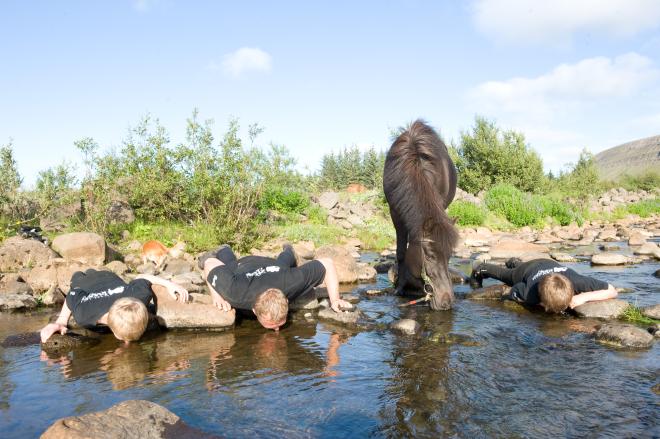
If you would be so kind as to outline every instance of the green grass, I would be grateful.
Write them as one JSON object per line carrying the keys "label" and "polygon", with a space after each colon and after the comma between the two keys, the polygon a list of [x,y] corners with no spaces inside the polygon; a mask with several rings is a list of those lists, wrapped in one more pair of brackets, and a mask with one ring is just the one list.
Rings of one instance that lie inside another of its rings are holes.
{"label": "green grass", "polygon": [[364,226],[356,228],[356,235],[361,241],[363,245],[362,248],[364,249],[376,251],[381,251],[390,247],[396,242],[396,235],[395,230],[390,220],[379,217],[375,217],[368,220]]}
{"label": "green grass", "polygon": [[626,207],[627,212],[638,215],[643,218],[646,218],[654,214],[660,214],[660,198],[656,198],[651,200],[644,200],[629,204]]}
{"label": "green grass", "polygon": [[641,310],[637,307],[633,305],[629,305],[619,319],[632,323],[646,325],[650,325],[660,323],[660,321],[643,316]]}
{"label": "green grass", "polygon": [[325,225],[305,223],[290,223],[286,224],[273,226],[271,230],[274,235],[282,238],[290,242],[305,241],[313,241],[316,246],[320,246],[340,243],[342,238],[348,234],[344,229],[336,225]]}
{"label": "green grass", "polygon": [[128,230],[130,233],[128,240],[137,240],[143,242],[154,239],[159,241],[168,246],[173,245],[176,240],[180,239],[186,243],[186,251],[192,253],[204,251],[216,247],[221,243],[215,241],[214,237],[217,235],[212,225],[201,223],[189,224],[174,222],[148,223],[139,220],[128,226],[125,225],[114,229],[110,232],[111,237],[110,242],[121,242],[120,235],[122,230]]}
{"label": "green grass", "polygon": [[474,203],[462,200],[458,200],[451,203],[448,209],[448,216],[456,219],[459,226],[482,226],[486,220],[487,212],[485,208]]}

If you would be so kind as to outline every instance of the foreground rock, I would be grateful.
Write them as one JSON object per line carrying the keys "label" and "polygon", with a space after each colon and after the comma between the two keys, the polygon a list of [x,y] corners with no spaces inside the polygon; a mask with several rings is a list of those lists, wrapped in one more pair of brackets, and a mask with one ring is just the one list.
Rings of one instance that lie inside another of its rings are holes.
{"label": "foreground rock", "polygon": [[316,258],[328,258],[333,260],[337,272],[339,283],[354,283],[358,281],[359,270],[358,265],[347,248],[337,245],[330,245],[328,246],[324,246],[316,250]]}
{"label": "foreground rock", "polygon": [[633,263],[633,260],[627,256],[621,254],[611,253],[601,253],[592,256],[591,261],[591,265],[602,265],[609,266],[620,265],[624,265]]}
{"label": "foreground rock", "polygon": [[[228,328],[234,325],[235,319],[235,310],[233,309],[228,312],[223,311],[213,305],[210,295],[205,303],[196,302],[185,304],[172,300],[165,300],[159,296],[156,316],[159,324],[164,327],[170,329],[198,329],[215,330]],[[194,300],[202,301],[200,295],[195,295]]]}
{"label": "foreground rock", "polygon": [[505,284],[499,284],[477,289],[476,289],[466,294],[466,298],[473,300],[500,300],[504,295],[508,294],[511,288]]}
{"label": "foreground rock", "polygon": [[643,329],[633,325],[627,324],[617,324],[614,323],[601,325],[597,330],[594,337],[600,342],[618,347],[631,348],[649,348],[653,343],[654,337]]}
{"label": "foreground rock", "polygon": [[29,267],[45,263],[49,260],[58,256],[49,247],[38,241],[33,239],[26,239],[17,236],[6,239],[0,246],[0,272],[15,272],[25,267]]}
{"label": "foreground rock", "polygon": [[98,266],[104,264],[106,251],[105,240],[98,234],[86,232],[76,232],[57,236],[53,241],[52,248],[65,259],[91,265]]}
{"label": "foreground rock", "polygon": [[660,304],[656,304],[656,305],[649,306],[644,308],[642,308],[641,312],[643,316],[653,319],[658,320],[660,320]]}
{"label": "foreground rock", "polygon": [[417,321],[410,319],[403,319],[392,323],[391,328],[396,331],[409,335],[414,335],[420,330],[421,326]]}
{"label": "foreground rock", "polygon": [[343,311],[338,313],[330,308],[324,308],[319,311],[318,316],[321,319],[329,320],[346,324],[356,324],[360,316],[360,312],[358,310],[352,311]]}
{"label": "foreground rock", "polygon": [[601,301],[588,302],[573,309],[579,316],[589,318],[614,319],[622,315],[624,311],[628,308],[629,303],[623,300],[617,299],[610,299]]}
{"label": "foreground rock", "polygon": [[151,439],[170,438],[193,438],[210,439],[215,437],[188,426],[176,415],[165,408],[152,402],[143,400],[128,400],[115,405],[106,410],[79,416],[64,418],[57,421],[42,434],[41,439],[86,439],[90,438],[101,439],[130,438]]}
{"label": "foreground rock", "polygon": [[63,335],[57,333],[52,335],[46,342],[41,344],[41,349],[50,354],[63,353],[82,346],[92,346],[98,344],[101,340],[98,338],[85,336],[72,332],[67,332],[67,334]]}

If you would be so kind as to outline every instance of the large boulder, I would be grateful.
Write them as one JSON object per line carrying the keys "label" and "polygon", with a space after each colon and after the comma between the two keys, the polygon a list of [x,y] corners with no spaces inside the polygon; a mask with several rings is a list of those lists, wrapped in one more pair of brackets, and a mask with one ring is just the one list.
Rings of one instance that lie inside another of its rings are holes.
{"label": "large boulder", "polygon": [[45,263],[49,260],[58,256],[48,247],[39,241],[32,239],[26,239],[17,236],[6,239],[0,246],[0,272],[15,272],[26,267],[31,267]]}
{"label": "large boulder", "polygon": [[328,191],[330,192],[325,192],[320,195],[318,201],[320,206],[325,209],[329,210],[333,208],[338,204],[339,200],[339,195],[335,192]]}
{"label": "large boulder", "polygon": [[519,257],[527,253],[546,253],[550,250],[546,246],[527,242],[519,239],[507,239],[499,242],[492,246],[489,252],[492,257],[496,259],[507,259],[513,257]]}
{"label": "large boulder", "polygon": [[628,245],[631,246],[637,246],[645,244],[647,241],[647,236],[641,232],[635,231],[630,234],[628,241]]}
{"label": "large boulder", "polygon": [[328,258],[333,261],[337,272],[339,283],[353,283],[357,282],[359,274],[359,268],[355,260],[347,248],[337,245],[330,245],[319,248],[316,252],[316,258]]}
{"label": "large boulder", "polygon": [[632,263],[633,261],[631,258],[625,255],[614,253],[600,253],[592,256],[591,261],[591,265],[624,265]]}
{"label": "large boulder", "polygon": [[211,304],[211,296],[195,295],[194,299],[196,302],[184,304],[174,300],[168,299],[162,295],[159,295],[156,315],[159,324],[164,327],[170,329],[178,328],[185,329],[203,329],[212,330],[225,329],[233,326],[235,319],[235,309],[225,312]]}
{"label": "large boulder", "polygon": [[623,300],[617,299],[609,299],[600,301],[588,302],[574,308],[574,310],[579,316],[589,318],[616,319],[628,308],[629,303]]}
{"label": "large boulder", "polygon": [[636,255],[653,255],[657,254],[660,250],[660,249],[656,243],[652,242],[648,242],[641,245],[632,252]]}
{"label": "large boulder", "polygon": [[175,414],[163,407],[150,401],[140,400],[129,400],[117,404],[106,410],[87,414],[60,419],[53,424],[42,434],[41,439],[86,439],[90,438],[101,439],[129,438],[152,439],[157,439],[169,437],[213,439],[215,437],[187,425]]}
{"label": "large boulder", "polygon": [[594,337],[600,342],[618,347],[631,348],[649,348],[653,343],[654,338],[650,333],[643,329],[633,325],[627,324],[610,323],[601,325],[597,330]]}
{"label": "large boulder", "polygon": [[64,258],[68,260],[96,266],[100,266],[104,263],[106,250],[105,240],[98,234],[87,232],[75,232],[57,236],[53,241],[52,248]]}
{"label": "large boulder", "polygon": [[26,280],[32,290],[39,294],[46,292],[52,287],[58,285],[57,268],[49,263],[47,264],[34,267],[27,275],[27,279]]}
{"label": "large boulder", "polygon": [[36,308],[38,304],[36,300],[32,295],[25,293],[13,293],[9,294],[4,294],[0,295],[0,311],[26,310]]}

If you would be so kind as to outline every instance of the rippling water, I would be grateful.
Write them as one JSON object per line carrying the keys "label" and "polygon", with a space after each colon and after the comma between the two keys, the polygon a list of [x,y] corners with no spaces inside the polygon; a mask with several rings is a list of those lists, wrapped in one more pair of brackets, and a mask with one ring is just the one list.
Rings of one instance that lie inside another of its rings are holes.
{"label": "rippling water", "polygon": [[[42,355],[38,345],[0,348],[0,435],[4,438],[36,437],[58,418],[101,410],[126,399],[146,399],[167,407],[192,426],[227,437],[470,437],[659,437],[660,397],[650,389],[659,382],[659,343],[648,351],[623,351],[601,346],[581,330],[587,325],[583,320],[548,316],[541,313],[514,309],[503,303],[474,302],[459,299],[470,288],[457,285],[457,304],[451,312],[430,312],[424,307],[396,308],[401,299],[391,296],[363,297],[359,306],[375,324],[358,330],[306,320],[301,312],[279,333],[263,330],[255,321],[243,320],[233,331],[221,333],[172,332],[148,335],[140,342],[125,347],[109,335],[98,345],[53,358]],[[580,262],[570,267],[635,291],[622,297],[638,305],[658,303],[660,283],[652,274],[660,264],[646,263],[626,268],[592,268]],[[38,330],[48,320],[48,312],[31,315],[0,314],[0,340],[10,335]],[[387,323],[404,316],[421,322],[424,331],[417,337],[398,336],[386,329]],[[386,278],[379,277],[378,286],[385,286]]]}

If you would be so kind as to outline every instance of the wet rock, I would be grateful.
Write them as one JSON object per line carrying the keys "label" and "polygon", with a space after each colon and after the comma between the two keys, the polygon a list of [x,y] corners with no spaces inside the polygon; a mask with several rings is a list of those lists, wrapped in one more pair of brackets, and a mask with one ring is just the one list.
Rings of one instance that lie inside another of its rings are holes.
{"label": "wet rock", "polygon": [[235,310],[231,310],[226,312],[212,305],[196,303],[190,303],[184,304],[171,299],[167,300],[164,296],[159,295],[156,316],[159,324],[164,327],[170,329],[203,329],[214,330],[228,328],[234,325],[235,317]]}
{"label": "wet rock", "polygon": [[29,346],[40,344],[40,333],[36,332],[29,333],[16,334],[6,337],[0,345],[4,348],[20,347],[24,347]]}
{"label": "wet rock", "polygon": [[653,276],[657,277],[655,278],[660,278],[660,269],[656,270],[653,274]]}
{"label": "wet rock", "polygon": [[656,394],[656,395],[660,395],[660,383],[659,383],[655,385],[651,388],[652,392]]}
{"label": "wet rock", "polygon": [[163,271],[175,276],[190,272],[194,269],[191,263],[183,259],[172,259],[167,262],[165,266]]}
{"label": "wet rock", "polygon": [[0,246],[0,272],[15,272],[26,267],[33,267],[39,265],[44,265],[51,259],[57,257],[56,253],[52,251],[49,247],[34,239],[25,239],[18,236],[5,239]]}
{"label": "wet rock", "polygon": [[381,295],[385,293],[384,290],[373,289],[369,289],[365,291],[365,294],[368,296],[374,296]]}
{"label": "wet rock", "polygon": [[615,244],[607,244],[607,243],[599,246],[599,249],[603,251],[616,251],[620,250],[621,247]]}
{"label": "wet rock", "polygon": [[469,281],[469,277],[458,269],[452,267],[448,267],[448,269],[450,277],[452,283],[456,284],[465,283]]}
{"label": "wet rock", "polygon": [[507,239],[499,242],[492,246],[489,253],[493,258],[500,259],[507,259],[513,257],[519,257],[526,253],[547,253],[549,249],[545,246],[531,243],[518,239]]}
{"label": "wet rock", "polygon": [[477,289],[476,289],[466,294],[466,298],[473,300],[500,300],[503,296],[508,294],[511,288],[511,287],[505,284],[499,284]]}
{"label": "wet rock", "polygon": [[329,191],[327,192],[323,192],[319,197],[318,203],[323,209],[329,210],[333,208],[337,205],[339,201],[339,197],[338,193]]}
{"label": "wet rock", "polygon": [[8,311],[23,310],[32,309],[36,308],[38,304],[36,299],[32,295],[24,293],[14,293],[10,294],[4,294],[0,295],[0,311]]}
{"label": "wet rock", "polygon": [[569,254],[560,252],[552,252],[551,254],[550,252],[550,257],[556,261],[563,263],[575,262],[579,261],[575,257]]}
{"label": "wet rock", "polygon": [[128,272],[129,270],[128,266],[124,263],[116,260],[109,263],[105,266],[108,270],[118,275],[118,276],[122,276]]}
{"label": "wet rock", "polygon": [[359,273],[357,263],[350,253],[345,247],[337,245],[332,245],[319,248],[316,252],[316,258],[328,258],[333,260],[337,272],[339,283],[353,283],[357,282]]}
{"label": "wet rock", "polygon": [[660,320],[660,304],[656,304],[654,305],[645,307],[641,309],[641,312],[643,316],[653,319],[658,320]]}
{"label": "wet rock", "polygon": [[356,324],[360,316],[359,310],[351,311],[343,311],[338,313],[330,308],[324,308],[319,311],[318,316],[321,319],[329,320],[346,324]]}
{"label": "wet rock", "polygon": [[618,241],[617,230],[613,228],[606,228],[600,232],[596,238],[596,240],[603,241]]}
{"label": "wet rock", "polygon": [[591,265],[604,265],[608,266],[619,265],[624,265],[632,263],[632,259],[627,256],[621,254],[613,253],[600,253],[592,256],[591,261]]}
{"label": "wet rock", "polygon": [[297,298],[293,301],[289,303],[289,309],[294,311],[299,310],[309,310],[318,309],[320,306],[318,299],[317,299],[315,291],[312,290],[310,293],[307,293]]}
{"label": "wet rock", "polygon": [[377,277],[377,272],[375,268],[365,263],[361,263],[357,266],[359,266],[358,280],[364,282],[373,280]]}
{"label": "wet rock", "polygon": [[132,438],[152,439],[163,438],[189,438],[212,439],[217,437],[205,433],[186,424],[176,415],[165,408],[152,402],[143,400],[129,400],[117,404],[106,410],[57,420],[42,434],[41,439],[82,439],[93,438],[97,439]]}
{"label": "wet rock", "polygon": [[591,318],[612,319],[618,318],[628,307],[629,303],[626,301],[618,299],[609,299],[605,300],[592,302],[588,302],[574,308],[574,311],[581,317]]}
{"label": "wet rock", "polygon": [[393,322],[391,325],[391,329],[409,335],[414,335],[420,330],[421,326],[417,321],[410,319],[403,319]]}
{"label": "wet rock", "polygon": [[52,248],[64,258],[67,260],[98,266],[104,263],[106,251],[105,240],[98,234],[86,232],[75,232],[57,236],[53,241]]}
{"label": "wet rock", "polygon": [[388,271],[388,279],[392,284],[396,284],[397,279],[398,275],[398,268],[397,264],[394,264]]}
{"label": "wet rock", "polygon": [[646,243],[647,243],[647,237],[646,235],[639,232],[634,232],[630,234],[628,241],[628,245],[631,246],[640,246]]}
{"label": "wet rock", "polygon": [[616,287],[616,290],[618,294],[628,294],[633,292],[635,291],[631,288],[625,287]]}
{"label": "wet rock", "polygon": [[387,273],[389,270],[394,264],[394,262],[390,260],[386,261],[381,261],[374,265],[374,269],[375,269],[377,273]]}
{"label": "wet rock", "polygon": [[59,353],[64,353],[83,346],[92,346],[99,343],[101,339],[94,337],[90,337],[82,335],[70,331],[63,335],[57,333],[53,334],[45,343],[41,343],[41,349],[50,354]]}
{"label": "wet rock", "polygon": [[344,300],[352,304],[356,304],[360,302],[360,297],[355,294],[349,294],[342,294],[341,297]]}
{"label": "wet rock", "polygon": [[602,343],[627,348],[649,348],[653,343],[654,337],[645,330],[634,325],[626,324],[611,323],[601,325],[597,330],[595,334],[596,340]]}
{"label": "wet rock", "polygon": [[430,341],[435,343],[450,344],[450,345],[457,344],[467,346],[479,346],[480,343],[469,336],[463,334],[453,333],[433,333],[429,338]]}
{"label": "wet rock", "polygon": [[656,243],[653,242],[649,242],[644,244],[633,250],[634,255],[655,255],[660,249]]}

